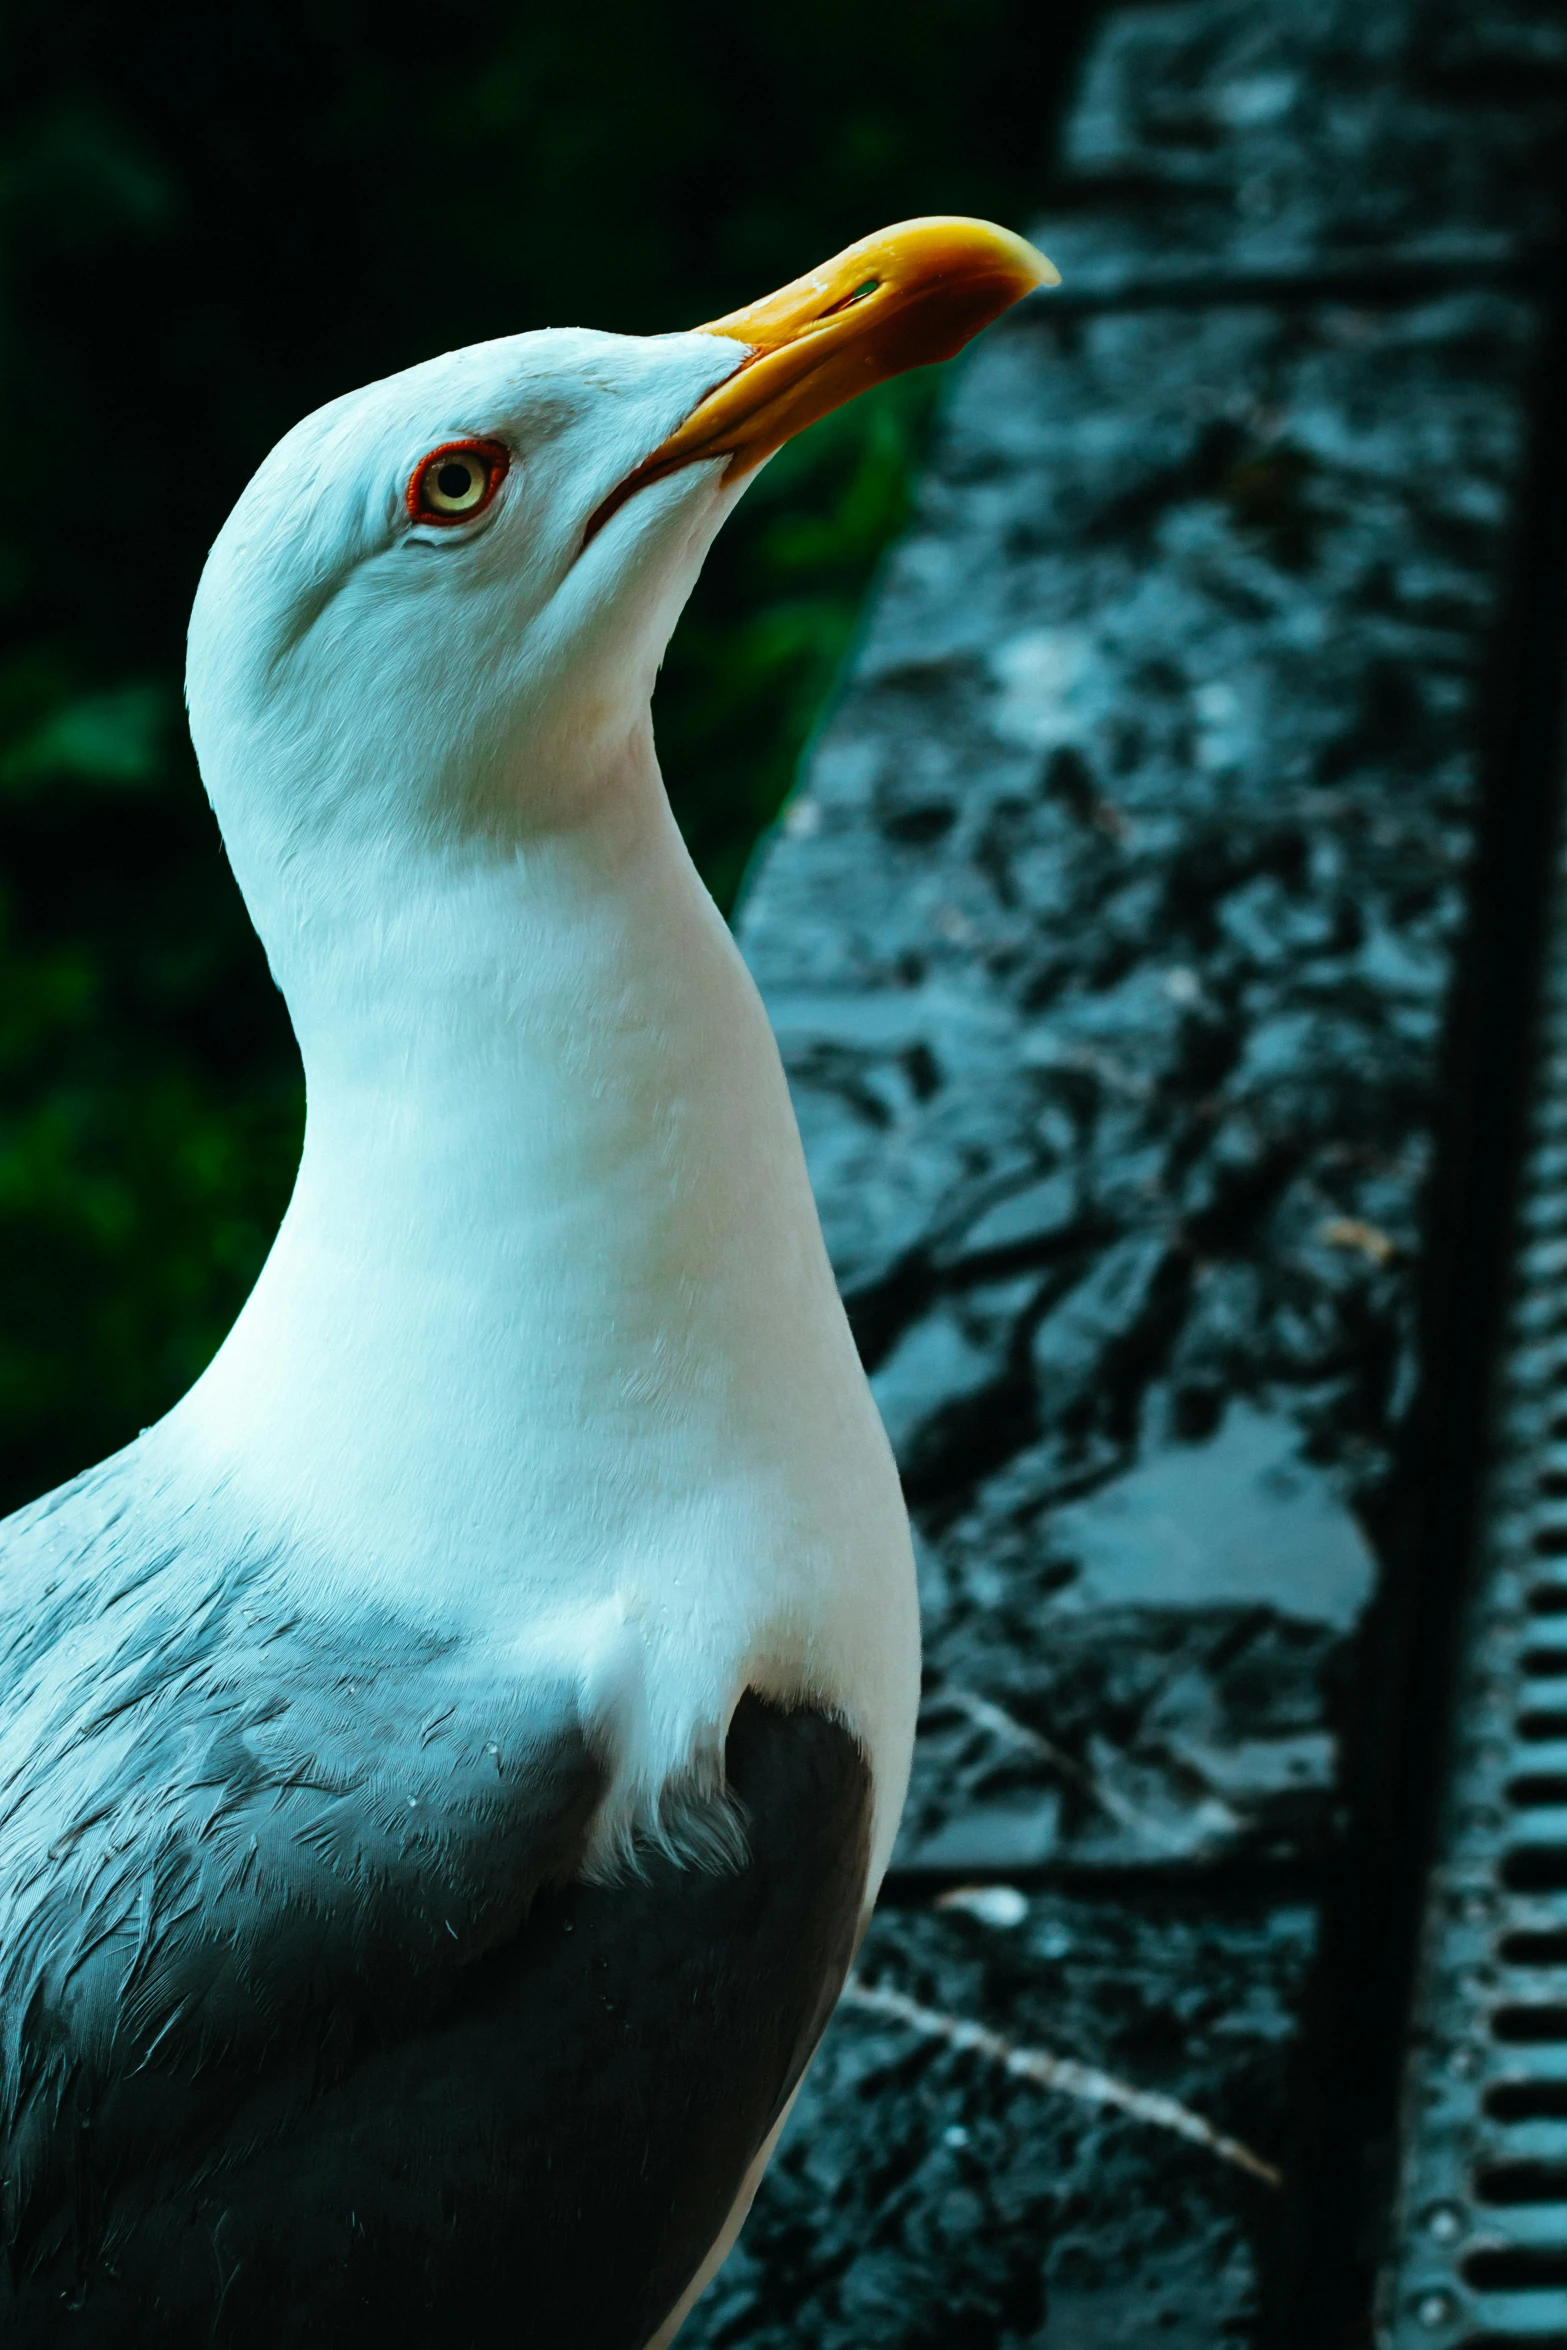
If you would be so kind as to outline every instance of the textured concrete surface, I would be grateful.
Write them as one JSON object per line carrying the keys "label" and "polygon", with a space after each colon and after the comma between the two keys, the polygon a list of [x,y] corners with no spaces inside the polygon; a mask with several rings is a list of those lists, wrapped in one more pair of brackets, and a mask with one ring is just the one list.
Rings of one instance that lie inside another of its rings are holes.
{"label": "textured concrete surface", "polygon": [[[777,2350],[821,2341],[959,2350],[1042,2341],[1053,2350],[1150,2350],[1189,2340],[1212,2349],[1248,2341],[1253,2286],[1249,2231],[1263,2221],[1270,2187],[1202,2147],[1083,2096],[1012,2079],[992,2057],[959,2051],[851,2007],[838,2018],[808,2085],[806,2105],[697,2331],[699,2339]],[[1240,2137],[1279,2135],[1280,2019],[1294,2004],[1312,1945],[1312,1916],[1303,1906],[1239,1902],[1217,1923],[1200,1905],[1155,1897],[1132,1905],[1036,1893],[1020,1923],[988,1923],[956,1911],[909,1910],[880,1921],[863,1956],[862,1974],[890,1978],[922,2004],[996,2022],[1016,2045],[1092,2051],[1097,2064],[1162,2096],[1223,2112]]]}
{"label": "textured concrete surface", "polygon": [[[1446,1020],[1461,952],[1477,800],[1476,696],[1505,578],[1542,314],[1527,264],[1552,227],[1538,192],[1567,59],[1557,11],[1412,0],[1193,0],[1105,15],[1067,131],[1060,218],[1041,232],[1068,281],[990,336],[959,379],[912,528],[876,599],[857,664],[745,904],[741,935],[783,1042],[834,1258],[905,1476],[920,1535],[928,1657],[926,1713],[896,1875],[859,1963],[872,1999],[839,2015],[740,2248],[687,2331],[693,2345],[1174,2350],[1253,2341],[1297,2177],[1293,2126],[1323,1863],[1342,1831],[1338,1747],[1361,1623],[1396,1521],[1418,1362],[1419,1273]],[[1131,2104],[1055,2068],[1009,2064],[999,2041],[1098,2069]],[[1256,2159],[1203,2144],[1192,2114]]]}

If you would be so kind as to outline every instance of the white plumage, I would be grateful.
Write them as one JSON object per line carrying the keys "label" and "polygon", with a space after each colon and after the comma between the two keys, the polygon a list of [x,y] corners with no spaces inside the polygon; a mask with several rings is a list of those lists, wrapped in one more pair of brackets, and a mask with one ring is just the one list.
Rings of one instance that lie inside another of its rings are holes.
{"label": "white plumage", "polygon": [[[710,458],[644,489],[577,555],[584,526],[605,495],[735,365],[736,346],[699,334],[652,342],[546,332],[442,359],[312,419],[270,458],[215,545],[192,620],[189,706],[202,767],[304,1052],[309,1113],[300,1179],[272,1256],[228,1343],[159,1436],[191,1481],[280,1520],[322,1603],[382,1601],[518,1653],[574,1660],[590,1732],[616,1760],[596,1843],[651,1817],[670,1773],[715,1763],[742,1688],[839,1709],[875,1759],[883,1861],[906,1776],[917,1665],[908,1533],[896,1479],[830,1276],[775,1046],[749,977],[678,836],[654,757],[648,700],[670,627],[737,489]],[[498,501],[467,535],[396,527],[404,484],[423,450],[482,430],[520,452]],[[339,516],[335,575],[310,562],[326,476]]]}
{"label": "white plumage", "polygon": [[[372,2209],[386,2244],[425,2228],[429,2306],[403,2302],[412,2342],[469,2287],[439,2246],[538,2310],[538,2342],[637,2350],[680,2296],[799,2076],[889,1855],[906,1782],[919,1678],[913,1563],[899,1485],[828,1268],[779,1059],[753,984],[677,833],[655,759],[648,704],[663,645],[748,467],[811,412],[967,334],[1046,271],[1003,232],[941,222],[890,233],[731,323],[648,341],[577,331],[524,334],[446,356],[333,403],[292,431],[261,467],[213,547],[191,621],[188,706],[204,781],[301,1044],[309,1109],[298,1185],[258,1285],[208,1372],[131,1451],[1,1529],[0,2091],[11,2340],[54,2340],[39,2312],[80,2285],[82,2343],[205,2340],[213,2289],[188,2249],[205,2228],[256,2250],[306,2175],[322,2244],[271,2285],[223,2287],[233,2339],[344,2340],[345,2310],[388,2327],[353,2237]],[[648,2127],[638,2160],[713,2171],[664,2270],[638,2253],[618,2291],[566,2326],[572,2286],[515,2250],[496,2180],[555,2173],[549,2100],[500,2154],[474,2001],[499,1996],[514,2040],[536,1951],[565,1970],[531,2030],[577,2032],[591,1989],[567,1964],[597,1934],[610,1979],[618,1916],[665,1988],[687,1968],[712,2038],[659,2055],[661,2025],[582,2043],[582,2074],[622,2155],[652,2092],[717,2094],[757,2027],[712,1982],[785,1980],[802,2000],[780,2056],[748,2054],[758,2121],[721,2157]],[[682,1925],[680,1884],[730,1874],[751,1901],[774,1848],[809,1892],[836,1869],[849,1893],[787,1960],[721,1905]],[[782,1757],[792,1721],[817,1723],[810,1767],[843,1796],[836,1845],[805,1858],[814,1824],[753,1755],[750,1820],[728,1802],[724,1753],[742,1701]],[[87,2191],[55,2142],[90,2122],[100,2173]],[[432,2066],[452,2111],[407,2119]],[[632,1891],[659,1858],[664,1908]]]}

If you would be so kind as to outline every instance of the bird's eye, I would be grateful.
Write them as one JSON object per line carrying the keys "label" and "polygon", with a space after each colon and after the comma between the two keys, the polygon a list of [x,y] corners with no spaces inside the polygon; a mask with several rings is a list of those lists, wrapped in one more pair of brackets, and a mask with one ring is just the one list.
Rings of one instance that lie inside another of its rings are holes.
{"label": "bird's eye", "polygon": [[473,440],[442,445],[428,454],[417,466],[408,484],[407,503],[410,518],[417,522],[452,524],[470,520],[489,506],[504,479],[509,463],[509,453],[500,442]]}

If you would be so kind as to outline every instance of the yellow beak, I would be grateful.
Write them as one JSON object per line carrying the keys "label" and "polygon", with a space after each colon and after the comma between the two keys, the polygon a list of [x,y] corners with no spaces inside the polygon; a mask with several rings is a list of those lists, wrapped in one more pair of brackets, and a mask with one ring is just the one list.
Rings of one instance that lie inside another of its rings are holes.
{"label": "yellow beak", "polygon": [[702,400],[673,434],[609,495],[588,524],[589,539],[625,499],[647,483],[693,461],[728,455],[727,481],[755,467],[790,437],[866,389],[916,366],[947,359],[1024,294],[1060,281],[1055,267],[1023,238],[993,224],[961,218],[932,217],[901,223],[857,242],[819,268],[761,300],[695,330],[735,340],[749,347],[742,365]]}

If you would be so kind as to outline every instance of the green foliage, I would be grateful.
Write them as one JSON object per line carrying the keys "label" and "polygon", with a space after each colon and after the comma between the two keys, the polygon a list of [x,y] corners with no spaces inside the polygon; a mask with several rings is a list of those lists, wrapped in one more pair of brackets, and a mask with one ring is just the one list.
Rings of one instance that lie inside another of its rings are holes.
{"label": "green foliage", "polygon": [[[182,628],[205,548],[248,473],[282,429],[334,392],[464,340],[556,321],[656,332],[735,307],[888,219],[954,209],[1025,222],[1042,183],[1045,140],[1086,0],[1051,13],[1011,0],[811,0],[749,15],[703,3],[542,10],[509,0],[482,20],[364,5],[120,8],[24,1],[0,25],[0,388],[9,483],[0,518],[0,1501],[17,1500],[124,1439],[170,1403],[212,1352],[253,1278],[288,1193],[302,1116],[293,1041],[222,858],[179,719]],[[772,818],[851,637],[870,574],[902,518],[935,387],[918,377],[882,388],[779,454],[729,524],[673,646],[655,707],[661,751],[680,818],[716,895],[729,904],[756,836]]]}
{"label": "green foliage", "polygon": [[937,370],[885,384],[783,448],[760,475],[710,558],[702,585],[673,642],[655,700],[655,722],[662,759],[691,850],[721,905],[732,903],[746,859],[788,792],[802,749],[853,638],[869,574],[905,518],[913,471],[935,402]]}

